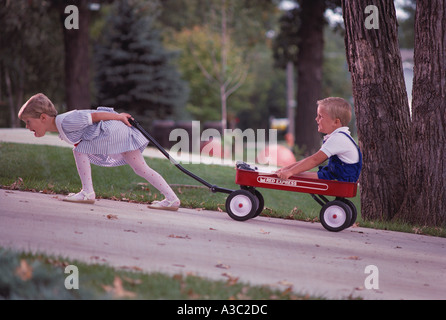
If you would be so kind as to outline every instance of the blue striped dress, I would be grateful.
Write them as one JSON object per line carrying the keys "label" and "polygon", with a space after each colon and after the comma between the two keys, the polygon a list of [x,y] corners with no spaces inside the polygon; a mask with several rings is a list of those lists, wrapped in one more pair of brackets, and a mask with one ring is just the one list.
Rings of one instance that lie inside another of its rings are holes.
{"label": "blue striped dress", "polygon": [[75,146],[75,151],[87,154],[91,163],[100,166],[109,167],[125,165],[126,162],[121,155],[122,153],[139,149],[142,153],[148,144],[148,140],[144,137],[140,131],[133,127],[129,127],[121,121],[112,120],[93,123],[91,113],[98,112],[111,112],[116,113],[113,108],[100,107],[95,110],[75,110],[65,113],[56,116],[56,125],[61,139]]}

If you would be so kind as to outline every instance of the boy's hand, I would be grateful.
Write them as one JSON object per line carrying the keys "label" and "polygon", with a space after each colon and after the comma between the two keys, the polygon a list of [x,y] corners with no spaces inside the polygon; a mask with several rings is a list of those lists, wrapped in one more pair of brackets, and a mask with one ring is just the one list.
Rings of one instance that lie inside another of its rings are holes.
{"label": "boy's hand", "polygon": [[291,171],[292,170],[283,169],[281,169],[275,172],[280,179],[285,180],[286,180],[293,175]]}

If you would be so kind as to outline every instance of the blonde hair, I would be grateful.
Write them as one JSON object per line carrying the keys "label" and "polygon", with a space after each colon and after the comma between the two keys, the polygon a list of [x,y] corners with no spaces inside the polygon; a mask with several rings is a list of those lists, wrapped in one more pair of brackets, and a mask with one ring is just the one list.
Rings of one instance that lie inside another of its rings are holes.
{"label": "blonde hair", "polygon": [[342,125],[343,126],[347,126],[351,120],[352,116],[352,107],[345,99],[336,97],[329,97],[322,100],[317,101],[319,107],[324,107],[327,113],[334,119],[339,119]]}
{"label": "blonde hair", "polygon": [[54,106],[50,99],[43,94],[39,93],[30,98],[21,108],[18,114],[19,119],[23,120],[24,117],[39,118],[41,114],[46,114],[53,117],[57,116],[57,111]]}

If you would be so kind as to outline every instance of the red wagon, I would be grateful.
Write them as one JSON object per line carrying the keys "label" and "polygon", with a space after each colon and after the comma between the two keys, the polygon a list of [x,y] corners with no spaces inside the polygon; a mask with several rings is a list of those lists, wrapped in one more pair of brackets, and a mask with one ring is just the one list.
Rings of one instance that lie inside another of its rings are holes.
{"label": "red wagon", "polygon": [[[225,193],[229,195],[226,200],[226,210],[229,216],[235,220],[244,221],[258,216],[262,211],[264,207],[264,199],[260,192],[256,189],[257,187],[297,192],[308,193],[322,206],[320,213],[320,219],[323,226],[330,231],[340,231],[352,225],[356,221],[357,215],[357,211],[355,205],[345,198],[355,197],[357,190],[357,183],[351,183],[317,179],[310,179],[297,176],[294,176],[286,180],[281,180],[274,174],[264,172],[260,172],[255,168],[243,162],[237,163],[236,183],[241,186],[241,190],[233,190],[217,186],[208,182],[186,169],[173,159],[161,145],[134,119],[129,119],[129,122],[137,129],[162,153],[180,170],[184,173],[207,187],[214,193],[218,192]],[[330,201],[324,196],[332,196],[336,197],[334,201]]]}
{"label": "red wagon", "polygon": [[[275,173],[260,172],[254,167],[242,162],[237,164],[236,180],[236,184],[240,185],[242,189],[231,192],[226,201],[226,210],[229,216],[234,219],[240,221],[244,221],[258,216],[262,211],[264,207],[264,200],[262,194],[255,188],[264,188],[295,192],[308,193],[322,206],[320,213],[320,220],[325,229],[332,231],[340,231],[351,226],[356,221],[357,215],[357,211],[355,206],[348,198],[356,197],[357,191],[357,183],[343,182],[330,180],[316,179],[294,176],[286,180],[281,180]],[[334,196],[335,200],[330,201],[324,196]]]}

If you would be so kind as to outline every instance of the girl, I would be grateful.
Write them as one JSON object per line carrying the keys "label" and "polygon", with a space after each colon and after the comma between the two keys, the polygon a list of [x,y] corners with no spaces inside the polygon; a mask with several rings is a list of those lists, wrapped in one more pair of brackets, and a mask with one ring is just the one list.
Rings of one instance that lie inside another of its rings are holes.
{"label": "girl", "polygon": [[141,176],[161,192],[166,198],[162,201],[154,201],[148,208],[177,211],[181,202],[161,175],[149,167],[141,154],[148,144],[147,139],[136,129],[131,126],[128,120],[132,116],[126,113],[117,113],[111,108],[100,107],[96,110],[76,110],[58,115],[53,103],[41,92],[31,97],[22,107],[19,112],[18,117],[26,123],[26,128],[34,132],[35,137],[42,137],[47,132],[58,132],[61,139],[75,146],[73,152],[77,168],[82,184],[82,189],[79,193],[68,195],[63,201],[82,203],[94,203],[95,197],[91,174],[91,163],[101,166],[109,167],[129,164],[137,175]]}

